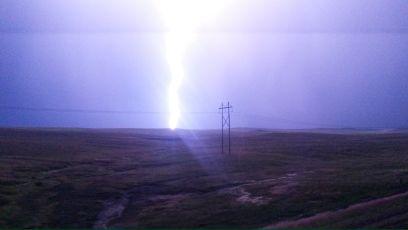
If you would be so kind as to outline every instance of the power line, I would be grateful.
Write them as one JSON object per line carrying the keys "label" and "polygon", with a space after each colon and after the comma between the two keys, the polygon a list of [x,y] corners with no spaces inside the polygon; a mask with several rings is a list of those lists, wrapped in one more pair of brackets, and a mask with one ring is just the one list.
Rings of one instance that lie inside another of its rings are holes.
{"label": "power line", "polygon": [[269,121],[275,121],[280,122],[285,124],[300,125],[307,126],[315,128],[339,129],[347,128],[366,129],[377,129],[390,128],[388,127],[379,127],[365,126],[347,125],[343,125],[345,124],[339,122],[335,124],[331,123],[327,123],[313,122],[301,120],[297,120],[285,118],[279,116],[267,114],[251,113],[237,112],[236,114],[241,116],[248,117],[256,117],[259,119],[263,119]]}
{"label": "power line", "polygon": [[300,120],[296,120],[285,118],[279,116],[267,114],[251,113],[249,113],[237,112],[237,115],[245,116],[250,117],[257,117],[260,119],[262,119],[270,121],[275,121],[282,122],[288,124],[302,125],[309,126],[325,127],[330,128],[339,128],[342,126],[338,124],[335,124],[323,123],[304,121]]}
{"label": "power line", "polygon": [[[39,107],[33,107],[13,106],[0,106],[0,110],[14,110],[23,111],[44,112],[53,112],[74,113],[82,113],[103,114],[168,114],[168,112],[158,111],[148,111],[126,110],[96,110],[88,109],[66,108],[61,108]],[[182,112],[184,113],[191,114],[217,114],[217,112],[194,111],[193,111]]]}
{"label": "power line", "polygon": [[150,114],[160,113],[161,112],[147,111],[143,111],[123,110],[99,110],[79,109],[72,109],[58,108],[30,107],[10,106],[1,106],[0,109],[5,110],[15,110],[24,111],[45,112],[56,112],[77,113],[101,113],[122,114],[133,114],[137,113]]}
{"label": "power line", "polygon": [[[4,105],[0,106],[0,110],[26,111],[35,112],[44,112],[67,113],[71,113],[94,114],[119,114],[159,115],[166,115],[170,112],[160,111],[153,111],[131,110],[104,110],[90,109],[68,108],[39,107],[13,106]],[[331,128],[344,128],[345,126],[340,124],[334,124],[314,122],[290,119],[279,116],[269,114],[265,114],[240,112],[236,112],[237,115],[247,117],[255,117],[269,121],[275,121],[284,123],[288,124],[320,127]],[[217,112],[209,111],[183,111],[184,114],[214,115],[218,114]],[[232,105],[229,110],[232,111]],[[346,126],[348,127],[355,127],[353,126]],[[228,106],[224,107],[227,109]]]}

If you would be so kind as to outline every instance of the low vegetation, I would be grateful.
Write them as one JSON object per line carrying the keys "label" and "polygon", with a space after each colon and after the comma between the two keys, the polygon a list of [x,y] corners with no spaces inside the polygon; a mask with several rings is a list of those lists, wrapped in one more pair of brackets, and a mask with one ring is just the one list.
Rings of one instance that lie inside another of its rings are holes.
{"label": "low vegetation", "polygon": [[318,226],[342,228],[369,227],[408,228],[408,205],[403,205],[408,198],[402,195],[379,204],[373,203],[348,213],[347,207],[408,192],[408,134],[401,132],[384,133],[348,131],[305,131],[291,132],[260,130],[232,130],[233,149],[231,155],[220,153],[219,133],[212,131],[124,130],[53,129],[0,129],[0,227],[22,228],[49,227],[79,228],[88,227],[172,227],[176,228],[211,227],[272,227],[276,224],[284,223],[289,225],[295,221],[325,213],[342,211],[337,215],[327,215],[323,218],[314,218],[296,225],[301,227]]}

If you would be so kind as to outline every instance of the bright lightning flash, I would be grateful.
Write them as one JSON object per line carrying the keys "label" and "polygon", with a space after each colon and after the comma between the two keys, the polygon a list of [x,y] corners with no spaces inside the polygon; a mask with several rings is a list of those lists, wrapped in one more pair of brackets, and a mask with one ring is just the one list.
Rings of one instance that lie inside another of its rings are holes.
{"label": "bright lightning flash", "polygon": [[216,15],[226,3],[226,0],[157,0],[157,5],[164,20],[167,28],[166,39],[166,56],[170,70],[171,80],[168,91],[169,119],[169,127],[173,130],[177,128],[182,113],[179,95],[179,91],[186,74],[185,73],[183,62],[184,57],[189,46],[194,39],[198,27],[212,19],[214,19]]}

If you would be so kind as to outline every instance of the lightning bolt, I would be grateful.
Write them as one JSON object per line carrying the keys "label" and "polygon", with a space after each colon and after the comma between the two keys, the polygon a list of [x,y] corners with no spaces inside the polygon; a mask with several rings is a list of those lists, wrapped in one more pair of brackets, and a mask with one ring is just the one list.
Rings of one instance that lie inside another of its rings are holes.
{"label": "lightning bolt", "polygon": [[179,93],[184,79],[186,76],[184,65],[183,63],[186,51],[194,39],[196,30],[199,25],[210,19],[214,18],[216,12],[218,12],[225,3],[231,0],[157,0],[156,3],[164,20],[168,30],[166,34],[166,57],[170,70],[171,79],[168,90],[169,122],[169,128],[173,130],[177,128],[182,114],[182,107]]}

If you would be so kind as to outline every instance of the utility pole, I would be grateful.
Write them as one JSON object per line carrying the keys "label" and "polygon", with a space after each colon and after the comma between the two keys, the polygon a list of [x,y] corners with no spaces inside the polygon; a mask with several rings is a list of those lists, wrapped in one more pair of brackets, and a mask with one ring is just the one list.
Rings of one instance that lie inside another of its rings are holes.
{"label": "utility pole", "polygon": [[231,132],[231,125],[230,112],[230,108],[233,108],[230,106],[230,102],[228,102],[228,107],[227,105],[228,111],[228,131],[229,143],[228,147],[229,145],[229,154],[231,154],[231,134],[230,136]]}
{"label": "utility pole", "polygon": [[221,112],[221,119],[222,117],[221,128],[222,133],[221,136],[221,152],[224,153],[224,129],[228,128],[228,153],[231,154],[231,111],[232,107],[230,103],[229,101],[225,107],[223,102],[220,107],[219,109]]}

